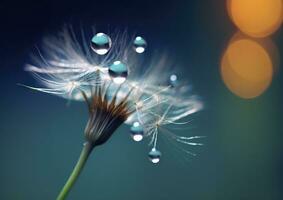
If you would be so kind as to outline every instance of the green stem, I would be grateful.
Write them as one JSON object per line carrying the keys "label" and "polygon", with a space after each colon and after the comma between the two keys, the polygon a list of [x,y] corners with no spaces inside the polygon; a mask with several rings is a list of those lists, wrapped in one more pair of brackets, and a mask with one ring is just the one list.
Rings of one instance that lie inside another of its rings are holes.
{"label": "green stem", "polygon": [[76,165],[73,170],[69,178],[65,184],[57,198],[57,200],[65,200],[72,187],[76,181],[80,174],[91,152],[94,146],[91,143],[87,142],[85,143],[79,158]]}

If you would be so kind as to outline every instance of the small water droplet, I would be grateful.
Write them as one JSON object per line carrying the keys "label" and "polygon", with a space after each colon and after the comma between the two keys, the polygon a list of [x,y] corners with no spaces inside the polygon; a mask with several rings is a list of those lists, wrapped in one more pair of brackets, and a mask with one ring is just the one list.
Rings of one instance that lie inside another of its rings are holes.
{"label": "small water droplet", "polygon": [[109,67],[108,72],[110,76],[111,77],[112,77],[114,83],[118,84],[122,84],[126,79],[128,74],[128,69],[126,65],[120,61],[116,61]]}
{"label": "small water droplet", "polygon": [[148,43],[144,40],[145,39],[139,36],[137,36],[134,41],[134,48],[137,53],[139,53],[139,54],[144,52],[146,48],[147,44]]}
{"label": "small water droplet", "polygon": [[160,160],[161,154],[162,153],[155,148],[152,148],[148,155],[150,161],[155,164],[159,162]]}
{"label": "small water droplet", "polygon": [[134,122],[130,129],[131,131],[131,135],[133,139],[133,140],[138,142],[142,140],[143,138],[144,133],[142,125],[138,122],[136,122],[138,121]]}
{"label": "small water droplet", "polygon": [[103,33],[96,33],[98,34],[94,35],[91,41],[91,47],[94,52],[100,55],[105,55],[110,50],[112,43],[111,38],[107,35]]}
{"label": "small water droplet", "polygon": [[176,74],[172,74],[169,78],[169,82],[172,87],[176,87],[178,84],[178,78]]}

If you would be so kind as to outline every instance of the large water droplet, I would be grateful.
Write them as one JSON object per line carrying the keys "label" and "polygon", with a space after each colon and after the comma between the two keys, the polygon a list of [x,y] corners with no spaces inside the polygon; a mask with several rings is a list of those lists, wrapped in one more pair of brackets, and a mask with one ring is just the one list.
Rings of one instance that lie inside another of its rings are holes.
{"label": "large water droplet", "polygon": [[91,41],[91,47],[93,51],[100,55],[104,55],[110,50],[112,43],[112,42],[109,36],[103,33],[96,33],[98,34],[94,35]]}
{"label": "large water droplet", "polygon": [[131,135],[133,139],[133,140],[138,142],[142,140],[143,139],[144,131],[142,125],[140,123],[136,121],[137,122],[134,122],[130,129],[131,131]]}
{"label": "large water droplet", "polygon": [[176,87],[178,84],[178,78],[176,74],[172,74],[169,78],[169,82],[172,87]]}
{"label": "large water droplet", "polygon": [[134,48],[137,53],[142,53],[144,52],[147,45],[147,43],[142,37],[138,36],[137,36],[134,41]]}
{"label": "large water droplet", "polygon": [[148,156],[151,162],[155,164],[159,162],[160,161],[161,153],[160,151],[156,150],[156,148],[151,148],[153,149],[149,152]]}
{"label": "large water droplet", "polygon": [[109,67],[108,72],[109,74],[112,78],[114,83],[118,84],[122,84],[126,79],[128,74],[128,69],[126,65],[120,61],[116,61]]}

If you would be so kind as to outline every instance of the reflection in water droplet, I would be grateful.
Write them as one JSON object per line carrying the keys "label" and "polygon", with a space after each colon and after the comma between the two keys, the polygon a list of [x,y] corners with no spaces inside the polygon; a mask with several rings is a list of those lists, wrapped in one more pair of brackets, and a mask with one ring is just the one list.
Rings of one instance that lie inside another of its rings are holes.
{"label": "reflection in water droplet", "polygon": [[147,45],[146,41],[141,37],[139,36],[137,36],[134,41],[134,48],[137,53],[142,53],[144,52]]}
{"label": "reflection in water droplet", "polygon": [[142,140],[143,138],[144,133],[142,125],[138,122],[136,122],[138,121],[134,122],[131,128],[131,133],[133,140],[138,142]]}
{"label": "reflection in water droplet", "polygon": [[155,164],[159,162],[160,161],[161,153],[160,151],[156,150],[156,148],[152,148],[152,149],[149,153],[148,155],[151,162]]}
{"label": "reflection in water droplet", "polygon": [[110,49],[112,44],[111,40],[109,36],[103,33],[96,33],[98,34],[94,35],[91,41],[91,47],[93,51],[100,55],[105,55]]}
{"label": "reflection in water droplet", "polygon": [[128,74],[128,69],[126,65],[120,61],[115,61],[109,68],[108,72],[109,74],[112,78],[114,83],[118,84],[122,84],[126,79]]}

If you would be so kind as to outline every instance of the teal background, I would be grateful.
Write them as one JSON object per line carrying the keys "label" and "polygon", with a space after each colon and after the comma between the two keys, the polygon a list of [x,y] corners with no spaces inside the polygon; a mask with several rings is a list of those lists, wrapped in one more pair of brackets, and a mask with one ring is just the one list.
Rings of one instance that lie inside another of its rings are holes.
{"label": "teal background", "polygon": [[[56,33],[64,23],[71,23],[78,27],[82,24],[95,24],[99,31],[127,28],[130,33],[136,32],[145,37],[148,43],[148,48],[157,49],[161,53],[165,48],[169,56],[186,72],[182,75],[192,82],[194,92],[201,96],[205,104],[205,109],[193,117],[192,129],[182,131],[183,134],[208,136],[204,140],[205,146],[196,149],[198,156],[189,162],[185,161],[187,156],[161,140],[162,159],[159,165],[154,165],[148,162],[147,153],[149,149],[146,141],[135,143],[130,139],[128,127],[122,126],[107,143],[94,151],[77,183],[69,196],[70,200],[82,199],[87,200],[131,199],[140,200],[148,199],[161,200],[183,199],[204,200],[248,200],[252,199],[263,200],[283,200],[282,119],[282,65],[279,66],[279,72],[275,75],[271,86],[262,96],[251,100],[244,100],[232,94],[224,85],[219,74],[219,61],[226,43],[236,30],[228,17],[224,0],[190,0],[182,1],[75,1],[8,2],[0,3],[0,20],[1,24],[0,43],[0,89],[1,93],[0,104],[0,200],[47,200],[54,199],[70,173],[82,148],[84,127],[87,120],[87,109],[83,103],[72,103],[68,105],[64,99],[32,91],[17,85],[16,83],[37,84],[28,73],[23,71],[23,65],[29,61],[29,54],[44,35]],[[272,38],[282,53],[282,32],[280,29]]]}

